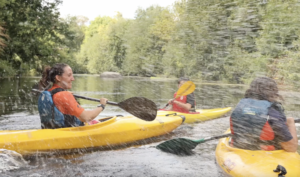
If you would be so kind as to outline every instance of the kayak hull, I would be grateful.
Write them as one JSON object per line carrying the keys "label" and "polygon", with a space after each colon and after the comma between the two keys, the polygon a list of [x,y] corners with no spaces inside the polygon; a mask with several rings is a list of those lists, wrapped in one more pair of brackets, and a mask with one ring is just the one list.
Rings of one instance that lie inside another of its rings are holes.
{"label": "kayak hull", "polygon": [[209,120],[221,117],[232,109],[231,107],[227,107],[225,108],[205,109],[197,109],[195,113],[184,113],[172,111],[162,110],[158,111],[158,115],[162,115],[173,114],[182,115],[186,117],[185,123],[195,123]]}
{"label": "kayak hull", "polygon": [[86,148],[101,147],[112,147],[116,145],[123,145],[127,143],[158,136],[168,133],[177,128],[185,120],[179,116],[173,116],[169,117],[163,116],[157,116],[154,121],[144,121],[133,116],[127,116],[125,117],[120,117],[106,118],[105,121],[97,124],[78,127],[55,129],[45,129],[23,130],[18,130],[0,131],[0,148],[12,150],[22,154],[28,154],[46,151],[50,151],[65,150]]}
{"label": "kayak hull", "polygon": [[[274,172],[278,165],[282,166],[286,169],[287,173],[284,177],[300,177],[300,157],[298,153],[287,152],[283,150],[269,151],[257,151],[245,150],[231,147],[228,143],[230,138],[229,137],[220,139],[216,149],[216,159],[217,163],[221,170],[226,176],[237,177],[243,177],[247,176],[256,177],[278,177],[279,172]],[[229,133],[230,131],[226,132]]]}

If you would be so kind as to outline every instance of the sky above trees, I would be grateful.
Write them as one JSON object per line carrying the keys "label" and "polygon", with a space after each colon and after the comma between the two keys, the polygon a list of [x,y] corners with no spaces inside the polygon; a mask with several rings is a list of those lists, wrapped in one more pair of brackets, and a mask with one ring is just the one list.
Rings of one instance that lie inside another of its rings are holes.
{"label": "sky above trees", "polygon": [[98,0],[63,0],[63,4],[59,6],[60,12],[62,17],[66,17],[67,15],[78,16],[84,16],[88,17],[90,21],[94,20],[97,16],[107,16],[114,17],[119,11],[123,16],[125,18],[129,18],[133,19],[134,18],[136,13],[135,13],[138,8],[139,7],[144,8],[142,9],[147,8],[152,5],[158,5],[164,7],[168,6],[173,4],[176,0],[142,0],[144,1],[138,0],[125,0],[127,1],[121,0],[100,1]]}

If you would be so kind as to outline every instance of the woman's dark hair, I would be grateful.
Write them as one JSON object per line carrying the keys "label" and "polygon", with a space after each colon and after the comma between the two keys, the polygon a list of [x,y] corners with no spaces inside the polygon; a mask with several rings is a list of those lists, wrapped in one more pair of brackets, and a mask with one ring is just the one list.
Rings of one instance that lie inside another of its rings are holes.
{"label": "woman's dark hair", "polygon": [[277,99],[283,100],[281,96],[278,94],[278,90],[277,83],[272,79],[268,77],[259,77],[257,78],[251,82],[250,87],[245,93],[245,98],[251,98],[261,100],[267,100],[271,102],[274,102],[279,100]]}
{"label": "woman's dark hair", "polygon": [[39,88],[43,88],[43,89],[47,87],[50,83],[50,82],[55,83],[55,79],[56,75],[57,75],[61,76],[64,72],[64,68],[69,65],[62,63],[58,63],[52,66],[53,67],[47,66],[45,67],[42,74],[42,77],[39,83]]}
{"label": "woman's dark hair", "polygon": [[187,77],[180,77],[177,82],[178,82],[179,85],[181,81],[189,81],[191,80]]}

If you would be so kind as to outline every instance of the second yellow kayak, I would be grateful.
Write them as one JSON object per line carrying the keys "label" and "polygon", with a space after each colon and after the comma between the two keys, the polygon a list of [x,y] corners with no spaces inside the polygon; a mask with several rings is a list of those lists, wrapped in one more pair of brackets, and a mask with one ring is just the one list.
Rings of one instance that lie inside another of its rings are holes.
{"label": "second yellow kayak", "polygon": [[132,116],[128,116],[124,117],[115,117],[100,119],[102,122],[97,124],[78,127],[55,129],[45,129],[23,130],[0,131],[0,148],[5,149],[12,150],[22,154],[29,154],[39,152],[76,149],[96,147],[111,147],[117,145],[121,145],[143,139],[159,136],[170,132],[178,127],[184,120],[184,118],[179,116],[157,116],[154,121],[145,121]]}
{"label": "second yellow kayak", "polygon": [[[255,151],[240,149],[231,147],[228,142],[230,138],[224,138],[220,139],[216,149],[216,160],[218,165],[221,169],[227,176],[236,177],[269,177],[278,177],[279,172],[274,172],[278,165],[282,166],[286,169],[287,173],[284,177],[300,177],[300,154],[296,153],[287,152],[283,150],[269,151],[263,151],[259,150]],[[229,133],[230,131],[226,132]]]}
{"label": "second yellow kayak", "polygon": [[192,113],[183,113],[179,112],[162,110],[158,111],[158,115],[162,116],[163,115],[172,115],[170,114],[182,115],[186,117],[185,123],[194,123],[198,122],[205,121],[221,117],[222,116],[231,110],[231,107],[228,107],[224,108],[206,109],[197,109],[196,112]]}

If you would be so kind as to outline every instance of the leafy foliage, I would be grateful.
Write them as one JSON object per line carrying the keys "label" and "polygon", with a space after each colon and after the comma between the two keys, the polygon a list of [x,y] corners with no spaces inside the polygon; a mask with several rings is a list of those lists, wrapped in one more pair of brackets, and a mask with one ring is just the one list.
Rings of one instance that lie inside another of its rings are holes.
{"label": "leafy foliage", "polygon": [[155,74],[161,74],[163,71],[163,67],[161,63],[162,58],[165,52],[165,47],[171,39],[171,35],[173,30],[174,22],[173,18],[168,9],[157,6],[152,6],[144,10],[139,8],[136,13],[136,18],[131,24],[128,28],[127,32],[124,37],[128,47],[125,60],[123,69],[126,74],[131,75],[136,75],[151,76]]}
{"label": "leafy foliage", "polygon": [[295,0],[286,1],[276,0],[269,1],[263,0],[178,0],[170,7],[151,6],[145,9],[137,9],[135,19],[124,19],[119,12],[115,17],[98,17],[91,22],[89,26],[85,25],[89,19],[82,17],[69,17],[60,20],[57,6],[62,2],[58,0],[49,1],[43,0],[16,0],[12,1],[0,0],[0,46],[6,45],[0,58],[2,70],[41,71],[42,65],[63,62],[70,64],[76,73],[101,73],[105,71],[116,71],[128,75],[152,76],[157,75],[164,75],[168,77],[174,77],[187,76],[205,80],[220,81],[234,83],[247,83],[257,76],[264,75],[275,78],[282,84],[296,84],[300,78],[298,66],[299,60],[299,17],[300,10],[299,2]]}
{"label": "leafy foliage", "polygon": [[[2,52],[4,47],[5,47],[5,38],[9,37],[6,35],[5,34],[4,29],[1,25],[3,25],[3,23],[1,20],[0,23],[0,55],[1,53]],[[0,0],[0,8],[2,8],[7,2],[7,0]]]}
{"label": "leafy foliage", "polygon": [[6,41],[6,46],[3,52],[1,59],[20,72],[23,72],[24,68],[21,65],[29,65],[29,69],[33,69],[41,70],[43,64],[52,64],[57,62],[61,62],[67,59],[71,49],[74,50],[79,49],[80,44],[74,44],[73,42],[75,38],[83,38],[83,36],[75,36],[68,22],[61,21],[57,9],[57,5],[61,4],[61,0],[45,1],[47,0],[16,0],[8,2],[1,7],[0,14],[0,22],[2,22],[3,26],[6,30],[6,35],[10,36]]}
{"label": "leafy foliage", "polygon": [[[122,48],[122,41],[119,35],[122,35],[122,31],[118,31],[118,29],[123,29],[122,25],[126,25],[126,21],[120,15],[115,18],[105,17],[98,17],[93,21],[92,21],[90,26],[86,29],[85,34],[86,37],[84,42],[81,47],[81,51],[77,57],[79,62],[83,65],[87,65],[87,70],[91,73],[100,73],[108,70],[113,71],[117,71],[118,65],[121,65],[124,50]],[[122,28],[117,28],[120,24]]]}
{"label": "leafy foliage", "polygon": [[5,42],[4,38],[7,38],[9,36],[5,35],[4,30],[4,28],[0,26],[0,52],[2,52],[4,48],[6,45],[5,46]]}

